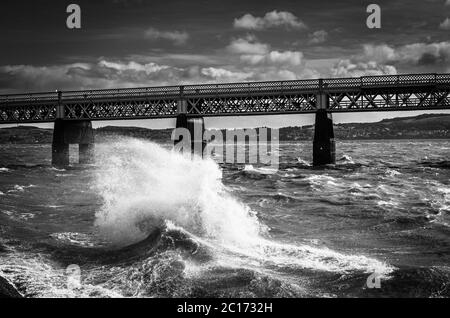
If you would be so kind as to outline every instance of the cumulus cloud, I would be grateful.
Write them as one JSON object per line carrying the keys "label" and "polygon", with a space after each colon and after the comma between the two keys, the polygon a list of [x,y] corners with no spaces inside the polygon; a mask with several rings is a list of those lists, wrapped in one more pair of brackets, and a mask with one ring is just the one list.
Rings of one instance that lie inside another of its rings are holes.
{"label": "cumulus cloud", "polygon": [[[259,42],[254,36],[247,36],[244,38],[234,39],[227,47],[227,51],[232,54],[228,57],[234,60],[234,64],[238,69],[252,75],[246,78],[246,80],[258,81],[275,80],[290,80],[319,77],[320,73],[316,70],[306,66],[303,53],[301,51],[287,50],[286,51],[274,49],[268,44]],[[238,62],[234,59],[238,57]]]}
{"label": "cumulus cloud", "polygon": [[134,61],[100,59],[93,63],[80,63],[45,66],[23,65],[6,65],[0,67],[0,84],[4,92],[25,91],[41,91],[68,90],[129,87],[156,86],[190,84],[206,83],[235,82],[250,80],[255,80],[255,74],[250,70],[235,70],[234,66],[224,67],[202,67],[198,65],[194,65],[182,68],[174,66],[162,65],[153,62],[147,63],[141,63]]}
{"label": "cumulus cloud", "polygon": [[253,73],[239,72],[235,72],[225,69],[221,68],[210,67],[206,68],[202,68],[201,70],[201,74],[212,79],[217,82],[243,81],[248,79],[253,76]]}
{"label": "cumulus cloud", "polygon": [[113,62],[104,60],[100,60],[97,66],[101,67],[113,69],[119,72],[133,71],[134,72],[143,72],[148,75],[159,72],[159,71],[170,68],[166,65],[159,65],[155,63],[151,63],[141,64],[134,61],[129,61],[131,62],[125,63]]}
{"label": "cumulus cloud", "polygon": [[183,31],[164,31],[158,30],[154,28],[150,28],[145,31],[145,37],[148,39],[154,40],[163,39],[171,41],[175,44],[178,45],[182,45],[186,43],[189,38],[189,34]]}
{"label": "cumulus cloud", "polygon": [[309,39],[308,43],[311,44],[319,44],[325,42],[328,36],[328,33],[324,30],[318,30],[309,35]]}
{"label": "cumulus cloud", "polygon": [[302,64],[303,53],[298,51],[285,51],[271,50],[270,45],[258,42],[254,37],[248,37],[246,38],[241,38],[233,40],[227,47],[228,51],[231,53],[239,55],[242,62],[252,65],[260,65],[262,64],[267,65],[290,66],[297,66]]}
{"label": "cumulus cloud", "polygon": [[450,42],[425,43],[415,43],[395,47],[384,44],[377,45],[369,44],[363,45],[362,52],[353,56],[349,59],[339,61],[334,67],[332,72],[334,76],[351,76],[370,75],[394,74],[400,70],[403,72],[445,72],[450,69]]}
{"label": "cumulus cloud", "polygon": [[252,55],[250,54],[241,55],[241,60],[252,65],[264,64],[269,65],[289,65],[296,66],[301,65],[303,56],[303,52],[293,51],[284,51],[280,52],[275,50],[276,51],[271,51],[264,54],[256,54]]}
{"label": "cumulus cloud", "polygon": [[363,53],[356,58],[358,59],[367,60],[371,60],[376,61],[381,63],[392,62],[397,59],[397,53],[395,49],[385,44],[378,45],[366,44],[363,47]]}
{"label": "cumulus cloud", "polygon": [[450,19],[448,18],[446,18],[439,26],[440,29],[446,30],[450,30]]}
{"label": "cumulus cloud", "polygon": [[357,77],[364,76],[387,75],[394,75],[398,73],[395,67],[390,65],[383,65],[378,63],[374,61],[364,62],[360,62],[354,63],[348,59],[344,59],[339,61],[332,69],[332,76],[337,77]]}
{"label": "cumulus cloud", "polygon": [[23,65],[8,65],[0,67],[0,85],[6,88],[17,88],[23,90],[42,91],[60,89],[60,90],[129,87],[143,86],[166,85],[173,84],[185,76],[184,70],[166,65],[160,65],[153,63],[142,64],[134,61],[110,61],[102,59],[94,63],[84,63],[68,64],[45,66]]}
{"label": "cumulus cloud", "polygon": [[289,12],[285,11],[275,11],[268,12],[262,17],[256,17],[251,14],[246,14],[241,17],[234,20],[234,27],[239,29],[256,30],[262,30],[270,28],[280,27],[284,27],[288,29],[305,29],[306,25],[297,17],[293,14]]}
{"label": "cumulus cloud", "polygon": [[358,58],[365,60],[373,60],[381,63],[398,64],[425,65],[439,64],[448,66],[450,62],[450,42],[446,41],[445,42],[427,43],[415,43],[397,47],[393,47],[386,45],[365,45],[363,54]]}

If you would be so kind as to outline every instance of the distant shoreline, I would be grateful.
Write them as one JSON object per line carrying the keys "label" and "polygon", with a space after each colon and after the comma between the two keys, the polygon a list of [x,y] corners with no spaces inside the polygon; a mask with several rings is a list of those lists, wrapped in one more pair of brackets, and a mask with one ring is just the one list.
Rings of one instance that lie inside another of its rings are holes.
{"label": "distant shoreline", "polygon": [[[338,124],[334,125],[335,140],[405,140],[450,139],[450,114],[424,114],[413,117],[407,117],[388,119],[373,123],[352,123]],[[167,143],[171,142],[171,136],[173,129],[163,129],[157,130],[139,127],[128,127],[106,126],[94,130],[96,142],[100,143],[117,136],[129,137],[149,140],[161,143]],[[0,144],[47,144],[52,142],[53,134],[53,129],[47,129],[29,126],[23,126],[3,128],[0,127]],[[313,139],[314,133],[314,125],[308,125],[300,127],[284,127],[279,129],[279,141],[284,142],[308,141]],[[225,128],[221,130],[225,134]],[[258,132],[258,128],[254,129]]]}

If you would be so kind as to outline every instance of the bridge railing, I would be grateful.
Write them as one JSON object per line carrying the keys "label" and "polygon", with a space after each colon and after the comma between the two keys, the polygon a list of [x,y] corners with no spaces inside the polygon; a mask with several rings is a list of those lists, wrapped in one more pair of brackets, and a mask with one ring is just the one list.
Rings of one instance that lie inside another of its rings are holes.
{"label": "bridge railing", "polygon": [[294,80],[292,81],[278,81],[256,82],[222,84],[185,85],[183,89],[183,93],[185,96],[196,95],[202,95],[245,94],[272,92],[284,92],[304,90],[316,90],[319,86],[319,80]]}
{"label": "bridge railing", "polygon": [[450,82],[450,74],[437,74],[436,76],[436,80],[437,84],[447,84],[447,86]]}
{"label": "bridge railing", "polygon": [[357,88],[361,87],[362,81],[361,83],[361,78],[335,78],[333,79],[324,79],[323,82],[323,87],[321,87],[325,90],[329,89],[348,88]]}
{"label": "bridge railing", "polygon": [[362,87],[368,87],[391,86],[397,87],[400,86],[410,86],[431,85],[436,84],[437,80],[437,74],[414,74],[412,75],[395,75],[373,76],[369,76],[361,77]]}
{"label": "bridge railing", "polygon": [[152,96],[159,97],[164,96],[171,97],[175,97],[180,95],[180,86],[169,86],[165,87],[149,87],[135,88],[113,89],[94,90],[82,91],[66,91],[62,92],[62,100],[94,99],[115,98],[124,98],[132,96],[135,97],[145,97]]}
{"label": "bridge railing", "polygon": [[52,101],[57,101],[58,97],[58,96],[57,92],[47,92],[43,93],[36,93],[18,94],[0,95],[0,105],[3,104],[22,102],[34,102],[36,103]]}

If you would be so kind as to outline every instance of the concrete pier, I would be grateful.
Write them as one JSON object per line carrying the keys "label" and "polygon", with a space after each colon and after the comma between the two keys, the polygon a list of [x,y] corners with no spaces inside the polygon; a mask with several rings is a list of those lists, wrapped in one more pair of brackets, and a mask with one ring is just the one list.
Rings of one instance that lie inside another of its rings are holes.
{"label": "concrete pier", "polygon": [[59,168],[63,168],[69,165],[69,143],[66,142],[65,137],[65,122],[61,119],[57,119],[54,124],[53,136],[52,147],[52,165]]}
{"label": "concrete pier", "polygon": [[313,166],[318,166],[327,164],[331,164],[335,163],[336,159],[335,152],[335,145],[333,125],[332,117],[331,113],[327,113],[326,109],[319,109],[316,113],[315,124],[315,128],[313,146]]}
{"label": "concrete pier", "polygon": [[91,121],[81,120],[83,121],[70,121],[62,119],[56,119],[54,126],[52,148],[52,165],[56,167],[63,168],[69,166],[69,144],[79,144],[79,163],[89,163],[93,161],[94,139],[94,133],[93,133]]}
{"label": "concrete pier", "polygon": [[[205,126],[203,117],[195,117],[191,118],[186,116],[186,114],[178,114],[176,121],[176,128],[182,128],[186,129],[190,136],[183,136],[173,141],[175,146],[181,142],[188,142],[183,147],[190,147],[191,153],[203,157],[203,153],[206,146],[206,142],[204,139]],[[190,138],[188,141],[182,140],[186,137]]]}

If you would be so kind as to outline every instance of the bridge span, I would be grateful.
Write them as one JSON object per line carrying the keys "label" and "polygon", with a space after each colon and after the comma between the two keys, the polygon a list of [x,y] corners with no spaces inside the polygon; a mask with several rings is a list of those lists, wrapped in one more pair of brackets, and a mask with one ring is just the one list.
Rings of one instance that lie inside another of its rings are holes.
{"label": "bridge span", "polygon": [[68,144],[73,143],[80,143],[80,161],[88,162],[93,150],[93,137],[91,120],[121,120],[138,119],[177,118],[177,127],[184,127],[192,131],[194,126],[199,125],[204,130],[203,117],[222,116],[277,115],[312,113],[316,114],[313,154],[314,165],[333,163],[335,159],[335,149],[332,118],[332,113],[340,112],[430,110],[450,110],[450,74],[407,74],[403,75],[371,76],[356,78],[340,78],[219,84],[209,84],[174,86],[51,92],[0,95],[0,124],[55,122],[52,162],[58,166],[68,165]]}

